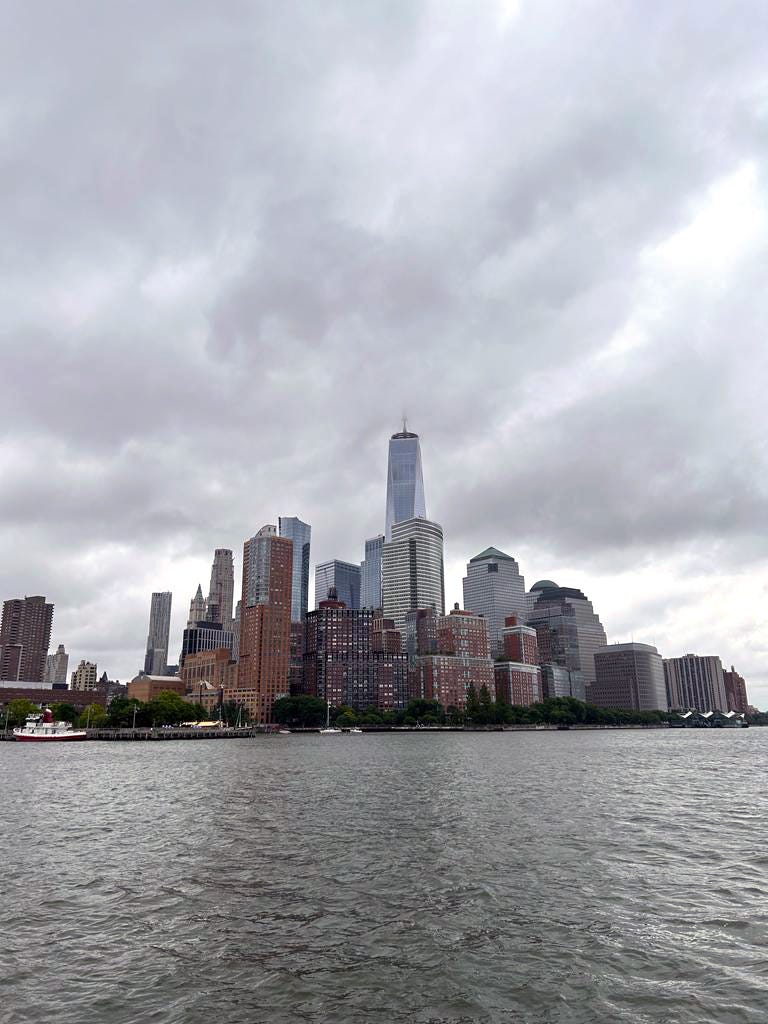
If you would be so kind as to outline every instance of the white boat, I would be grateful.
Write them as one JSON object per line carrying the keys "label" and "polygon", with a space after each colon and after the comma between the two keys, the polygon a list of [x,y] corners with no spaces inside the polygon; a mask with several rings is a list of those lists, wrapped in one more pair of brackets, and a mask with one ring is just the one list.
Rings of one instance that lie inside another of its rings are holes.
{"label": "white boat", "polygon": [[343,733],[341,729],[330,726],[330,702],[327,702],[326,715],[326,724],[325,728],[321,728],[318,732],[322,735],[339,734]]}
{"label": "white boat", "polygon": [[78,741],[87,739],[86,730],[75,730],[70,723],[63,721],[54,721],[52,711],[46,707],[41,714],[33,714],[28,716],[24,726],[13,730],[15,740],[23,742],[49,742]]}
{"label": "white boat", "polygon": [[279,729],[278,732],[283,735],[288,735],[290,734],[290,730],[286,729]]}
{"label": "white boat", "polygon": [[352,727],[348,730],[350,734],[362,734],[363,731],[360,728],[356,727]]}

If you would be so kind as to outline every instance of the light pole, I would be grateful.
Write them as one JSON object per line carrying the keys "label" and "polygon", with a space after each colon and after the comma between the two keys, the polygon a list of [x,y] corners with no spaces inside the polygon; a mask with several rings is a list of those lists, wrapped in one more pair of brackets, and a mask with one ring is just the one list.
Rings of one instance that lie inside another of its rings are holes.
{"label": "light pole", "polygon": [[133,728],[135,731],[135,724],[137,708],[134,704],[133,712],[132,730]]}

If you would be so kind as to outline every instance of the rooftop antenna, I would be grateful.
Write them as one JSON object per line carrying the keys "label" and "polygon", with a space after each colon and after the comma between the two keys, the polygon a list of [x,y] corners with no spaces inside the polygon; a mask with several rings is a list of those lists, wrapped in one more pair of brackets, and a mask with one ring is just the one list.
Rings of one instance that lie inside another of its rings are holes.
{"label": "rooftop antenna", "polygon": [[403,426],[403,433],[407,433],[407,417],[404,411],[402,416]]}

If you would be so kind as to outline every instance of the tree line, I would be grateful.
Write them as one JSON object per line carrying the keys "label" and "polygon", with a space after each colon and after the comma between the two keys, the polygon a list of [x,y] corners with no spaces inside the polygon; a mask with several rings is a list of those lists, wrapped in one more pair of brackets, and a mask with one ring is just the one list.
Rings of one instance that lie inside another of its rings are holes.
{"label": "tree line", "polygon": [[[55,720],[68,722],[77,728],[126,728],[134,725],[139,728],[167,725],[178,725],[184,722],[199,722],[207,719],[208,713],[200,704],[189,702],[175,693],[166,690],[147,702],[125,697],[115,697],[106,709],[102,704],[94,703],[81,710],[66,701],[56,702],[49,705]],[[1,719],[11,728],[23,725],[29,715],[40,713],[40,707],[28,699],[17,699],[9,702]],[[237,718],[237,708],[225,705],[224,710],[234,724]]]}

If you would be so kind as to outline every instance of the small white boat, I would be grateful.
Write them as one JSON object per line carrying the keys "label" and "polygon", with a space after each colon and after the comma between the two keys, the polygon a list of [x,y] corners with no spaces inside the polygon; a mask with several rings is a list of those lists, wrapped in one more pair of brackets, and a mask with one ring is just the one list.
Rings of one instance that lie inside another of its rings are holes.
{"label": "small white boat", "polygon": [[13,730],[13,734],[16,741],[25,742],[46,742],[81,741],[87,738],[86,730],[74,730],[70,723],[63,721],[54,721],[52,711],[46,707],[41,714],[33,714],[28,716],[24,726]]}
{"label": "small white boat", "polygon": [[343,730],[330,726],[330,702],[327,702],[326,715],[326,727],[319,730],[320,735],[341,734]]}
{"label": "small white boat", "polygon": [[278,733],[284,735],[288,735],[292,732],[291,731],[287,729],[281,729],[277,731],[280,732]]}
{"label": "small white boat", "polygon": [[360,728],[356,727],[352,727],[348,730],[350,734],[362,734],[363,731]]}

